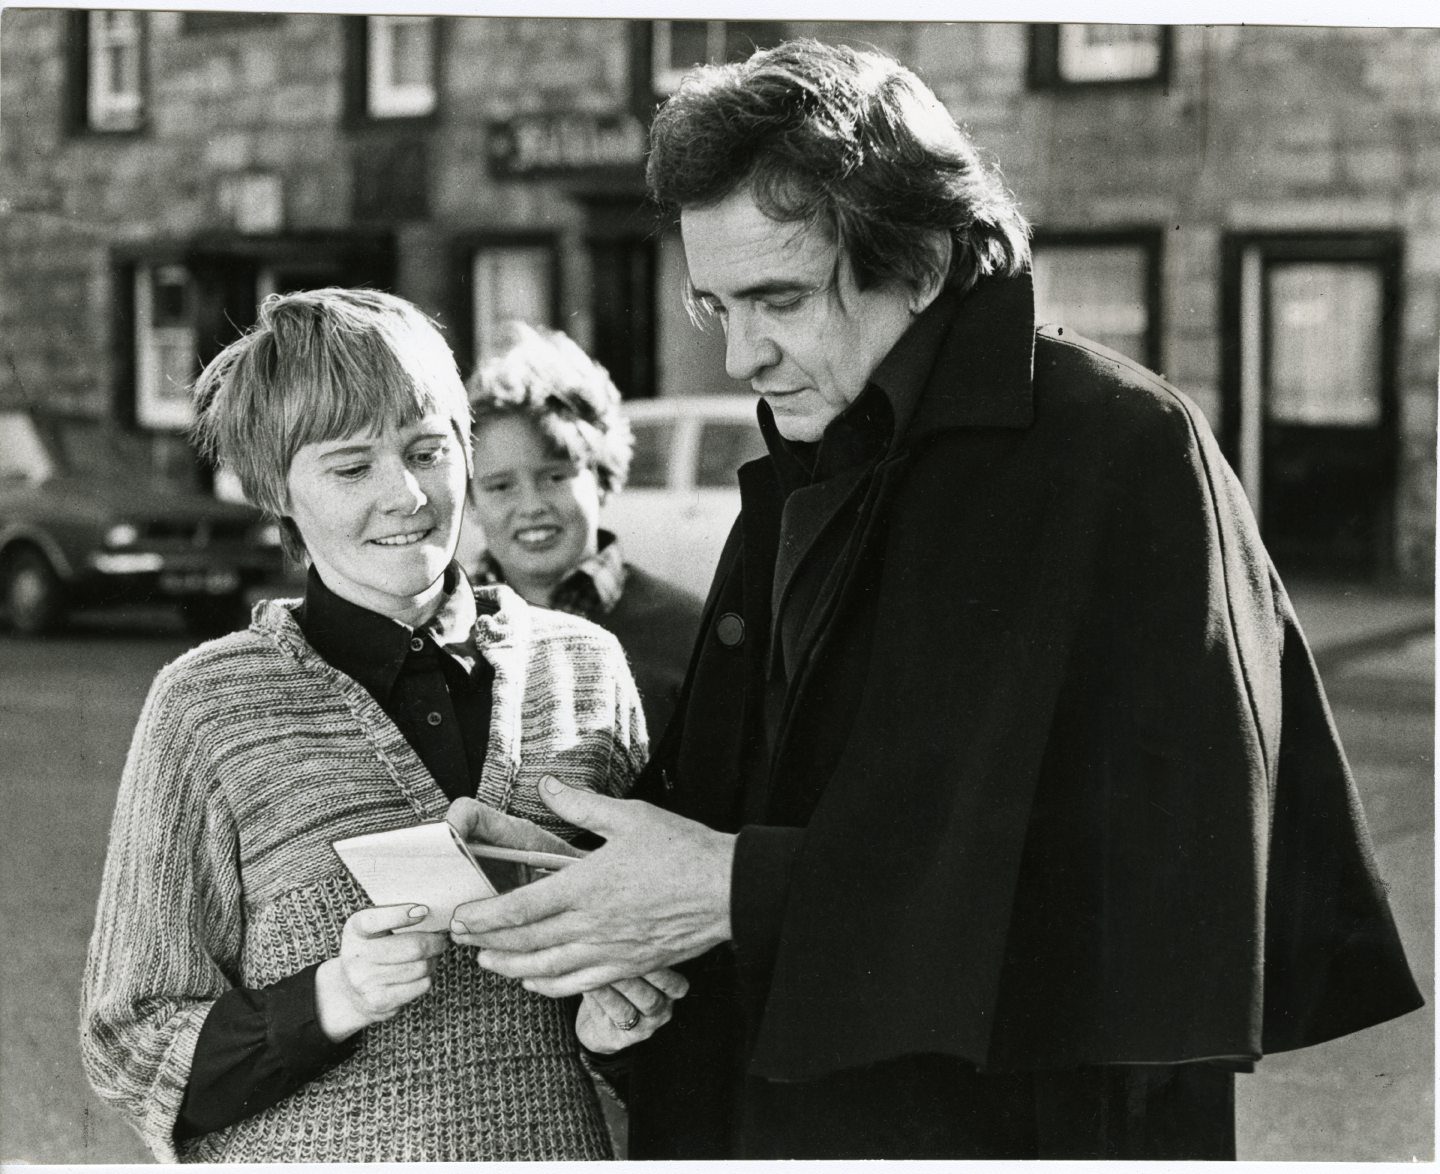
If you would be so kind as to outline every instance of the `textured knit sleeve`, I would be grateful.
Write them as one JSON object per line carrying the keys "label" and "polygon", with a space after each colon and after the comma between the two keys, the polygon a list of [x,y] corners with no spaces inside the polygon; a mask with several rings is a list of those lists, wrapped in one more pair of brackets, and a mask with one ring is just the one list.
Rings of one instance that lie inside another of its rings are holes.
{"label": "textured knit sleeve", "polygon": [[617,640],[607,633],[608,679],[614,680],[616,701],[615,708],[614,752],[611,757],[608,775],[597,788],[608,794],[622,797],[629,794],[648,758],[649,747],[646,720],[639,693],[625,654]]}
{"label": "textured knit sleeve", "polygon": [[214,784],[205,746],[206,691],[183,660],[161,671],[142,711],[122,776],[81,995],[81,1053],[86,1074],[98,1095],[125,1113],[160,1160],[177,1160],[173,1132],[187,1084],[194,1048],[208,1011],[237,973],[242,933],[242,911],[234,826]]}

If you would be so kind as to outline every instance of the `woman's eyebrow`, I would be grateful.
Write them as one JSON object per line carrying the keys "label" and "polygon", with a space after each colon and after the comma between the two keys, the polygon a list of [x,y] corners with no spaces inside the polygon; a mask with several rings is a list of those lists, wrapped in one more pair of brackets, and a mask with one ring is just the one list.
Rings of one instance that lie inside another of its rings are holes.
{"label": "woman's eyebrow", "polygon": [[371,450],[371,444],[363,442],[358,442],[324,450],[319,454],[323,460],[334,457],[343,457],[368,454]]}

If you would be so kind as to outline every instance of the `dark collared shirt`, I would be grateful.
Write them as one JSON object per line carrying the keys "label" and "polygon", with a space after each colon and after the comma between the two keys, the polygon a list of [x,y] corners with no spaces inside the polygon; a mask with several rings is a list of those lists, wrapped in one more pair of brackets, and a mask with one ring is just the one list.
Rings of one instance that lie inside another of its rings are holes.
{"label": "dark collared shirt", "polygon": [[446,599],[433,619],[417,630],[345,600],[327,588],[312,567],[309,574],[305,600],[296,618],[308,641],[326,661],[364,686],[392,719],[450,800],[476,794],[488,739],[493,672],[472,643],[476,612],[473,592],[457,565],[446,570]]}
{"label": "dark collared shirt", "polygon": [[[445,577],[446,597],[436,616],[417,630],[340,598],[311,569],[297,621],[308,641],[327,662],[366,688],[402,733],[448,797],[474,796],[486,755],[494,673],[473,642],[476,608],[473,591],[459,567],[452,564]],[[218,998],[207,1016],[197,1043],[175,1133],[179,1139],[219,1130],[271,1106],[349,1055],[359,1043],[360,1032],[337,1045],[319,1027],[315,996],[315,964],[264,989],[234,988]]]}

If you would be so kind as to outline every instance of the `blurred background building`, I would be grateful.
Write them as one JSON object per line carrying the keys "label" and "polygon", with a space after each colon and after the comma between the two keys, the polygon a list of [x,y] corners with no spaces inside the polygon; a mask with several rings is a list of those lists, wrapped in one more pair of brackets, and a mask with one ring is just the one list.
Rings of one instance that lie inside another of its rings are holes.
{"label": "blurred background building", "polygon": [[331,283],[379,285],[412,299],[441,319],[466,373],[512,316],[562,327],[594,353],[630,398],[736,391],[723,374],[718,336],[697,331],[682,310],[683,254],[674,230],[657,230],[642,189],[647,116],[691,63],[735,57],[793,34],[879,46],[918,70],[999,165],[1034,223],[1041,315],[1141,359],[1201,405],[1240,474],[1282,569],[1425,584],[1433,576],[1437,355],[1440,291],[1440,29],[621,20],[31,9],[6,8],[0,34],[0,403],[27,401],[131,435],[157,472],[208,483],[185,444],[187,380],[248,323],[266,293]]}

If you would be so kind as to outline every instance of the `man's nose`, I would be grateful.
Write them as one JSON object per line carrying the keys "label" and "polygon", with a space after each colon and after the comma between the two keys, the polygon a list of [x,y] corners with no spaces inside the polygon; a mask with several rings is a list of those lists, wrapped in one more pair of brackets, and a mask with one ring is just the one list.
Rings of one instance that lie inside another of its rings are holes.
{"label": "man's nose", "polygon": [[391,470],[386,477],[382,489],[382,508],[387,512],[409,515],[417,512],[428,500],[414,472],[406,466],[402,465]]}
{"label": "man's nose", "polygon": [[727,323],[725,364],[727,375],[733,379],[749,382],[764,370],[779,361],[780,355],[779,349],[761,324],[749,313],[732,312]]}

